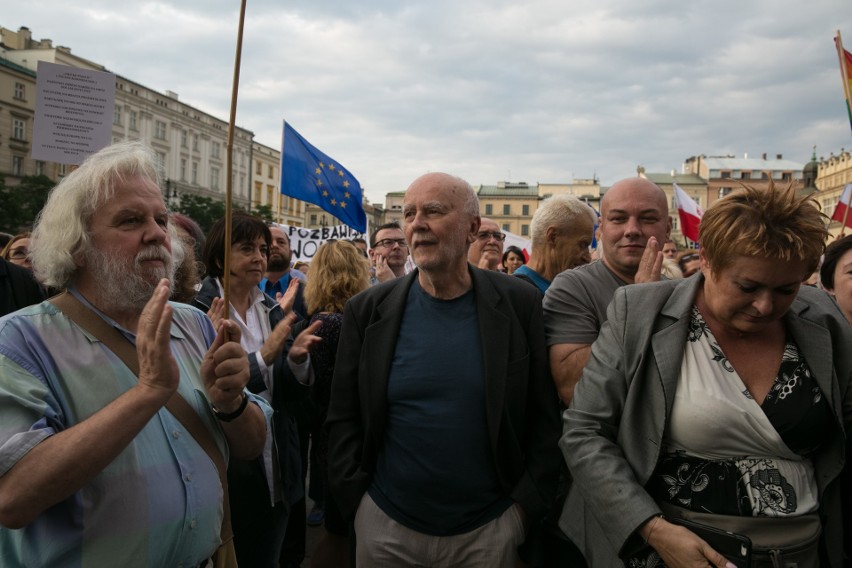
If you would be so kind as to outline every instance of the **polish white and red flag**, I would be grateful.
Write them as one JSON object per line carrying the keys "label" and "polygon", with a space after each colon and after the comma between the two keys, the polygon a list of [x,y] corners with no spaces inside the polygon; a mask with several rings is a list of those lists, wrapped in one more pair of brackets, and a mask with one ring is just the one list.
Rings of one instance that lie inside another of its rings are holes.
{"label": "polish white and red flag", "polygon": [[850,200],[852,200],[852,184],[847,184],[842,194],[841,195],[831,219],[832,220],[837,221],[846,226],[852,228],[852,216],[849,211],[850,205]]}
{"label": "polish white and red flag", "polygon": [[682,234],[694,242],[698,242],[699,236],[699,225],[704,212],[694,200],[679,186],[673,182],[681,229]]}

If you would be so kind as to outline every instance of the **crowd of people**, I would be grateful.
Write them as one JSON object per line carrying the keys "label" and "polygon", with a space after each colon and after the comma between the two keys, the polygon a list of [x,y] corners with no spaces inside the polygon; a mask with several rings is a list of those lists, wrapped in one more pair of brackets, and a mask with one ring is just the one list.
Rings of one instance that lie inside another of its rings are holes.
{"label": "crowd of people", "polygon": [[[314,568],[401,566],[458,567],[843,567],[852,559],[852,480],[849,462],[852,388],[852,235],[828,242],[827,219],[813,200],[789,187],[743,187],[709,206],[700,225],[700,248],[682,248],[674,241],[665,192],[643,177],[613,183],[601,200],[600,215],[576,197],[558,194],[541,201],[531,222],[531,250],[505,246],[505,234],[494,220],[481,218],[477,194],[466,180],[441,172],[415,178],[404,194],[402,222],[380,225],[358,242],[331,239],[320,246],[309,264],[294,265],[286,231],[244,212],[217,221],[205,235],[190,218],[167,211],[153,151],[139,142],[122,142],[95,153],[54,188],[31,233],[10,234],[0,253],[0,553],[3,567],[296,567],[309,555]],[[305,523],[324,526],[314,551],[306,551]]]}

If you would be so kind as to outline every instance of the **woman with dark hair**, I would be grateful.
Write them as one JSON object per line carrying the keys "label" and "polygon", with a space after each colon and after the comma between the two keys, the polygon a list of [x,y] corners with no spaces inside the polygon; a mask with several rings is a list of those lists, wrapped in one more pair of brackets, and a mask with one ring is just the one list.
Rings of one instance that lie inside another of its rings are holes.
{"label": "woman with dark hair", "polygon": [[844,531],[848,529],[848,511],[843,505],[843,473],[850,451],[848,432],[852,424],[852,330],[826,293],[800,284],[817,267],[827,235],[825,218],[812,198],[798,195],[794,188],[774,188],[771,181],[767,189],[745,187],[717,201],[705,212],[700,226],[699,274],[687,279],[624,286],[616,292],[564,419],[564,432],[560,445],[574,480],[560,520],[563,530],[583,551],[590,566],[673,567],[733,566],[741,547],[728,552],[707,543],[704,528],[681,526],[683,520],[722,530],[724,540],[737,542],[725,530],[751,538],[751,567],[791,566],[840,568],[844,561]]}
{"label": "woman with dark hair", "polygon": [[527,264],[522,250],[516,246],[508,246],[504,252],[501,262],[502,267],[507,274],[511,275],[522,265]]}
{"label": "woman with dark hair", "polygon": [[[314,334],[321,324],[309,325],[294,341],[290,339],[290,330],[296,316],[290,311],[295,292],[293,285],[279,303],[265,295],[258,286],[266,270],[271,235],[265,221],[247,214],[235,213],[232,220],[230,251],[230,317],[241,329],[241,344],[248,354],[251,374],[247,389],[269,400],[274,410],[272,429],[261,458],[250,462],[231,460],[227,469],[234,540],[238,563],[242,566],[277,568],[291,505],[300,499],[304,492],[298,436],[295,421],[286,411],[285,403],[309,395],[310,370],[308,352],[319,340]],[[202,254],[207,274],[193,304],[208,312],[214,323],[224,315],[224,303],[222,299],[225,249],[225,221],[221,219],[212,226],[206,238]]]}
{"label": "woman with dark hair", "polygon": [[822,265],[820,269],[820,279],[823,286],[834,297],[847,320],[852,324],[852,234],[831,243],[826,249]]}

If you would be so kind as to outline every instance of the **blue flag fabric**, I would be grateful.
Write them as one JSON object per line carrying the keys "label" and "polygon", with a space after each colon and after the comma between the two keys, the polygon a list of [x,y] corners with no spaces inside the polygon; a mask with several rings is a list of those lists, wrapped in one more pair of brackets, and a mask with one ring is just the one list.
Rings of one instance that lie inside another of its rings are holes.
{"label": "blue flag fabric", "polygon": [[362,190],[359,183],[350,172],[312,145],[285,121],[283,131],[281,167],[281,193],[297,199],[317,205],[347,225],[363,233],[366,232],[367,224],[362,202]]}

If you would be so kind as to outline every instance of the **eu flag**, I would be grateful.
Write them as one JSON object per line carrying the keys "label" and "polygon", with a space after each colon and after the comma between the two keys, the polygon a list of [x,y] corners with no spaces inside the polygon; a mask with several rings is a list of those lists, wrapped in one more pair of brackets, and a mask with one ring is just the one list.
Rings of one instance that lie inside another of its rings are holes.
{"label": "eu flag", "polygon": [[281,193],[317,205],[349,226],[363,233],[366,232],[366,217],[362,203],[362,190],[360,185],[350,172],[312,145],[288,124],[284,121],[281,164]]}

